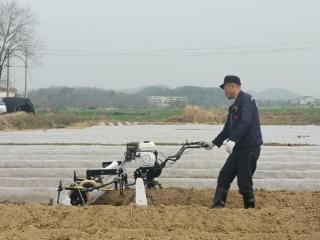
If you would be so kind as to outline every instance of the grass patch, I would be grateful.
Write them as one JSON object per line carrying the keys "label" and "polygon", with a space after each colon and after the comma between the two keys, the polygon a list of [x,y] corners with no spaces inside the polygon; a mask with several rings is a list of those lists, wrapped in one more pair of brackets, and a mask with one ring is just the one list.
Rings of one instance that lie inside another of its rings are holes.
{"label": "grass patch", "polygon": [[217,124],[225,121],[226,119],[226,111],[222,109],[212,109],[202,108],[198,106],[189,105],[185,107],[183,114],[178,117],[173,117],[169,120],[178,122],[191,123],[206,123]]}
{"label": "grass patch", "polygon": [[13,130],[34,129],[43,129],[50,128],[51,126],[48,121],[44,118],[31,113],[29,114],[28,114],[24,112],[16,112],[18,113],[13,113],[0,116],[0,130]]}
{"label": "grass patch", "polygon": [[[263,108],[259,109],[260,117],[260,121],[262,125],[320,125],[320,108],[300,108]],[[170,120],[185,123],[206,123],[210,124],[225,123],[228,109],[211,109],[203,108],[196,106],[187,106],[181,116],[173,118]]]}
{"label": "grass patch", "polygon": [[62,125],[69,126],[75,123],[83,122],[85,121],[94,123],[101,122],[160,122],[164,121],[169,118],[174,116],[178,116],[182,113],[183,109],[83,109],[73,108],[71,109],[63,109],[47,113],[41,113],[41,115],[47,119],[51,123],[57,125]]}
{"label": "grass patch", "polygon": [[[70,127],[81,128],[93,126],[101,122],[124,122],[145,124],[150,123],[158,124],[193,123],[220,124],[225,122],[227,114],[227,109],[213,109],[203,108],[196,106],[188,106],[184,109],[172,109],[168,108],[150,109],[93,109],[69,108],[52,111],[40,112],[36,115],[32,114],[27,114],[22,112],[0,116],[0,130],[43,129],[57,127]],[[260,108],[260,120],[262,125],[320,125],[320,108]]]}
{"label": "grass patch", "polygon": [[320,125],[320,108],[261,108],[260,111],[260,115],[261,123],[265,125]]}
{"label": "grass patch", "polygon": [[165,121],[169,118],[173,118],[172,117],[181,115],[183,111],[183,109],[169,109],[166,108],[162,109],[129,109],[115,110],[111,110],[107,111],[107,114],[110,120],[115,121],[136,122],[160,122]]}

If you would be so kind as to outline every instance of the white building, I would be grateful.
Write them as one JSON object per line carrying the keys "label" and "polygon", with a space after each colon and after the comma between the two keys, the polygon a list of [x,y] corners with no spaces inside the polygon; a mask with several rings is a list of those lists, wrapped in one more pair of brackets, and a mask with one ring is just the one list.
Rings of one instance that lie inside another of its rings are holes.
{"label": "white building", "polygon": [[304,96],[299,99],[299,104],[302,105],[309,105],[314,103],[315,101],[315,99],[311,96]]}
{"label": "white building", "polygon": [[186,97],[168,96],[151,96],[147,98],[149,99],[148,100],[151,105],[157,107],[183,107],[187,105],[188,103],[188,98]]}
{"label": "white building", "polygon": [[[0,80],[0,98],[8,97],[7,96],[7,81],[5,80]],[[9,89],[9,97],[15,97],[17,93],[17,89],[10,86]]]}

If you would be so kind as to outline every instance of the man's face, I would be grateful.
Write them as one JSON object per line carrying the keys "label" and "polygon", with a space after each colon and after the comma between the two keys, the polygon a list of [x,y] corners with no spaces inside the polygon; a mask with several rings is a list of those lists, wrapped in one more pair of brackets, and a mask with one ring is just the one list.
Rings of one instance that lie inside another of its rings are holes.
{"label": "man's face", "polygon": [[236,91],[237,87],[236,89],[236,84],[232,83],[229,83],[225,84],[224,88],[225,96],[229,99],[233,99],[235,95]]}

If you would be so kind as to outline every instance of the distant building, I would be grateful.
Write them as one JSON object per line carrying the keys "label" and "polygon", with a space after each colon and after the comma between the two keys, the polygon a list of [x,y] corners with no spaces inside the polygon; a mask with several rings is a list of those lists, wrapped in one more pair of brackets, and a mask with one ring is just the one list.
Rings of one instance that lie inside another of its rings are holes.
{"label": "distant building", "polygon": [[[8,97],[7,96],[7,81],[5,80],[0,80],[0,98]],[[9,97],[15,97],[17,93],[17,89],[10,86],[9,87]]]}
{"label": "distant building", "polygon": [[152,96],[148,97],[149,104],[155,107],[183,107],[187,105],[188,103],[188,99],[187,97],[167,96]]}
{"label": "distant building", "polygon": [[308,107],[319,107],[320,105],[320,100],[318,99],[313,98],[315,97],[309,96],[304,96],[298,99],[291,100],[290,103],[295,106]]}
{"label": "distant building", "polygon": [[302,105],[312,105],[315,101],[315,99],[311,96],[304,96],[299,99],[299,104]]}

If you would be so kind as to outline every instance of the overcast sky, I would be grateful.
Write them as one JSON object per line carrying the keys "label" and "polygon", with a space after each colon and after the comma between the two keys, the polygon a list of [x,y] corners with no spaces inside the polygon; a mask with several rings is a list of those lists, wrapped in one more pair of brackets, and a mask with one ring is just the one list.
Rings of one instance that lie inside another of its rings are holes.
{"label": "overcast sky", "polygon": [[[263,1],[251,0],[156,0],[53,0],[17,0],[23,5],[28,5],[38,17],[39,23],[37,30],[45,46],[41,65],[30,71],[30,89],[52,86],[87,86],[114,89],[133,88],[150,85],[165,85],[172,87],[188,85],[203,86],[218,86],[226,74],[237,74],[242,80],[244,89],[259,91],[269,88],[285,88],[302,95],[311,95],[320,97],[320,2],[316,0],[268,0]],[[21,89],[23,81],[23,71],[17,68],[12,78],[17,86]]]}

